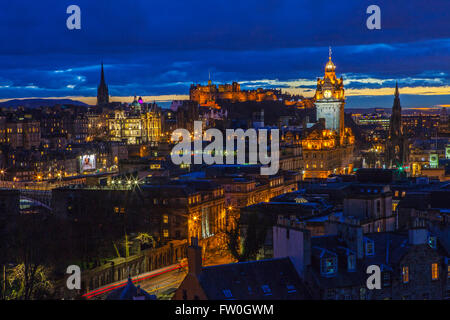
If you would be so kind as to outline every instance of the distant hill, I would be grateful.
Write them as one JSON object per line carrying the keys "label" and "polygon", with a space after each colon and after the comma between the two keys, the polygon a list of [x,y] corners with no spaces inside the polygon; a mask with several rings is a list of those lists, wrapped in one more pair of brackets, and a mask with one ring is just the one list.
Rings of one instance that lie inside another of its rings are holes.
{"label": "distant hill", "polygon": [[88,107],[89,105],[79,101],[70,99],[14,99],[0,103],[0,107],[11,107],[16,108],[18,107],[35,108],[43,106],[67,105],[87,106]]}

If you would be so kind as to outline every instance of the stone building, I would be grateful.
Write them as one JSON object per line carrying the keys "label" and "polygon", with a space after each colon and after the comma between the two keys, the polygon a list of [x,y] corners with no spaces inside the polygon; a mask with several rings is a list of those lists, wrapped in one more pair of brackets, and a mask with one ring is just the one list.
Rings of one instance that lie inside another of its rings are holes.
{"label": "stone building", "polygon": [[308,293],[303,283],[289,258],[263,260],[204,267],[202,265],[202,248],[198,246],[198,241],[194,238],[188,248],[188,266],[189,271],[172,298],[174,300],[304,300],[309,299]]}
{"label": "stone building", "polygon": [[303,179],[326,178],[331,174],[346,174],[351,173],[353,165],[353,155],[355,138],[350,128],[344,128],[344,113],[345,97],[342,78],[338,80],[335,74],[335,66],[331,59],[331,52],[325,68],[325,74],[323,79],[318,78],[315,100],[318,123],[309,129],[305,130],[302,141],[302,145],[304,164],[303,168],[304,172]]}
{"label": "stone building", "polygon": [[[311,237],[309,231],[301,224],[287,220],[274,227],[274,234],[278,234],[274,239],[274,257],[279,258],[289,256],[309,288],[314,299],[323,300],[384,300],[388,299],[401,300],[422,300],[427,299],[440,300],[448,297],[448,252],[437,243],[430,242],[430,232],[422,225],[415,225],[405,233],[397,232],[380,232],[364,234],[361,226],[356,220],[348,219],[342,220],[330,220],[327,226],[327,235],[318,237]],[[367,280],[369,276],[366,271],[369,266],[376,266],[380,268],[380,279],[381,288],[370,290],[367,286]]]}
{"label": "stone building", "polygon": [[161,138],[161,116],[160,111],[155,108],[146,111],[136,112],[121,110],[115,110],[113,116],[107,120],[108,122],[108,140],[125,142],[128,144],[155,144],[159,142]]}
{"label": "stone building", "polygon": [[325,119],[325,129],[337,132],[342,139],[344,135],[344,114],[345,96],[343,82],[343,78],[337,79],[335,72],[336,67],[335,66],[331,59],[331,48],[330,51],[329,60],[325,67],[325,74],[323,79],[318,78],[315,96],[315,101],[317,112],[317,120],[321,119]]}
{"label": "stone building", "polygon": [[278,99],[281,94],[281,90],[269,89],[264,89],[260,88],[255,90],[241,90],[239,83],[235,82],[231,84],[226,84],[218,85],[212,84],[211,80],[209,80],[207,85],[192,84],[190,88],[190,100],[196,102],[201,105],[214,106],[214,102],[222,100],[228,100],[234,102],[259,101],[273,101]]}

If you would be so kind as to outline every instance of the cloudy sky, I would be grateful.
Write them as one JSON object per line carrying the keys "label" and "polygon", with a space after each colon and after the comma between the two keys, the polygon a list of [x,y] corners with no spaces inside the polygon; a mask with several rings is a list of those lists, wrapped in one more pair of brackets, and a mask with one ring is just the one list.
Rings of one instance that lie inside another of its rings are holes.
{"label": "cloudy sky", "polygon": [[[38,1],[17,0],[1,2],[0,8],[0,100],[31,97],[72,97],[94,104],[99,77],[99,63],[104,60],[106,77],[112,99],[125,101],[135,94],[149,100],[164,100],[187,95],[191,83],[206,83],[210,71],[214,82],[239,81],[244,88],[274,87],[312,97],[318,76],[323,76],[323,68],[328,56],[328,47],[331,46],[338,74],[344,77],[349,107],[391,107],[393,88],[397,80],[401,89],[403,106],[415,107],[441,105],[450,105],[450,0],[444,0],[340,0],[212,0],[206,1],[188,0],[42,0]],[[66,9],[71,3],[81,7],[81,30],[68,30],[66,26]],[[381,30],[368,30],[366,26],[367,6],[377,4],[381,9]]]}

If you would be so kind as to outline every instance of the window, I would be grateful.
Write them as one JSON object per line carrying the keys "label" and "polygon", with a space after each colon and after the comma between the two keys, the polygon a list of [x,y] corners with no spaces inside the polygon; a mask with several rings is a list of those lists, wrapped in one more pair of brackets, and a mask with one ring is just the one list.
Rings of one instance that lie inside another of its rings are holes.
{"label": "window", "polygon": [[335,257],[331,257],[327,258],[324,258],[320,261],[322,261],[321,265],[322,269],[321,270],[322,274],[327,275],[332,275],[336,273],[337,271],[337,258]]}
{"label": "window", "polygon": [[227,298],[231,298],[233,297],[231,291],[232,290],[226,289],[225,289],[222,291],[225,297]]}
{"label": "window", "polygon": [[360,300],[366,300],[366,288],[360,288]]}
{"label": "window", "polygon": [[431,268],[432,276],[432,280],[438,280],[439,278],[439,272],[438,263],[432,263]]}
{"label": "window", "polygon": [[383,272],[383,287],[389,287],[391,283],[391,281],[390,272]]}
{"label": "window", "polygon": [[409,281],[409,267],[407,266],[403,266],[402,269],[402,282],[404,283],[408,283]]}
{"label": "window", "polygon": [[293,293],[297,292],[297,291],[294,285],[289,285],[289,284],[285,287],[287,287],[288,293]]}
{"label": "window", "polygon": [[400,191],[396,190],[394,196],[397,197],[399,196],[399,192]]}
{"label": "window", "polygon": [[374,254],[374,242],[371,240],[367,238],[365,238],[365,248],[366,256],[373,256]]}
{"label": "window", "polygon": [[336,297],[336,292],[334,288],[329,288],[331,289],[327,289],[326,294],[326,299],[331,300],[335,299]]}
{"label": "window", "polygon": [[436,249],[436,237],[434,236],[430,236],[428,240],[429,245],[431,248]]}
{"label": "window", "polygon": [[248,286],[248,294],[250,295],[254,294],[253,293],[251,286]]}
{"label": "window", "polygon": [[169,218],[168,215],[163,215],[163,223],[166,224],[169,222]]}
{"label": "window", "polygon": [[271,290],[269,286],[267,285],[262,285],[261,287],[265,295],[271,295]]}
{"label": "window", "polygon": [[169,237],[169,233],[168,229],[165,229],[164,228],[163,233],[164,238],[168,238]]}
{"label": "window", "polygon": [[356,267],[356,258],[354,254],[352,254],[348,256],[348,271],[355,271]]}

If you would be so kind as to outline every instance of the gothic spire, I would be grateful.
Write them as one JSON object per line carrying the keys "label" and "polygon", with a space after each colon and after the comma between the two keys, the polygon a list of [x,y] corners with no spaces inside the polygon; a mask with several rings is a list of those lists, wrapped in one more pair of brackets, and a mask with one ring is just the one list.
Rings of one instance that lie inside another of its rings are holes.
{"label": "gothic spire", "polygon": [[104,105],[109,103],[109,97],[108,88],[105,81],[104,70],[103,62],[102,60],[101,67],[101,78],[100,83],[98,87],[97,94],[97,105]]}
{"label": "gothic spire", "polygon": [[101,82],[100,82],[101,84],[105,83],[104,70],[103,62],[102,60],[101,67]]}

